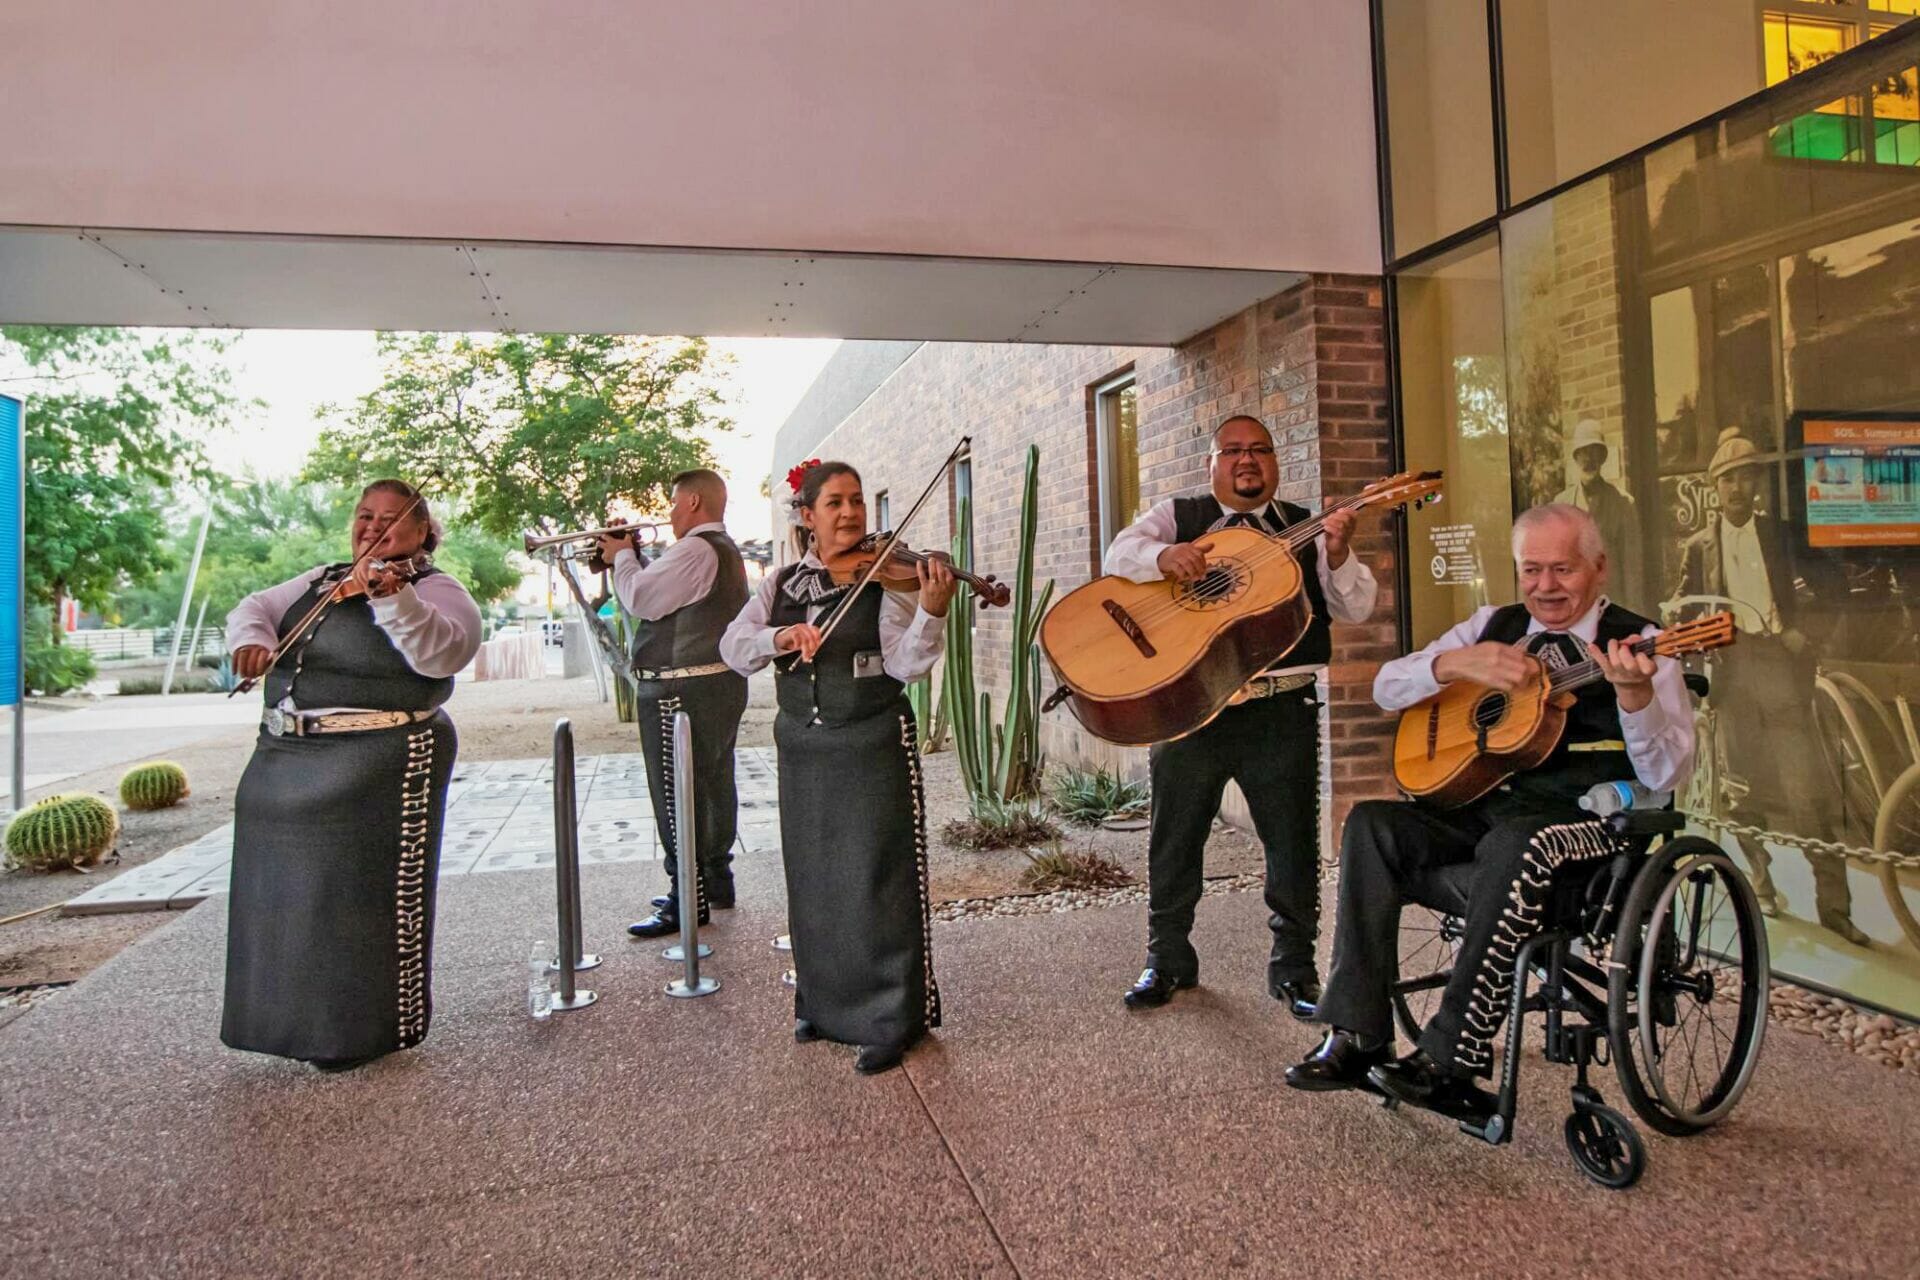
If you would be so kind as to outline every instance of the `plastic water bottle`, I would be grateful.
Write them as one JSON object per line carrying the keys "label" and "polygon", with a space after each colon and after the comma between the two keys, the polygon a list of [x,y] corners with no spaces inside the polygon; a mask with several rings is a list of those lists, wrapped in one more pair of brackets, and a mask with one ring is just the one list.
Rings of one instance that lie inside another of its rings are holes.
{"label": "plastic water bottle", "polygon": [[554,945],[544,942],[535,942],[528,963],[528,1012],[535,1020],[545,1020],[550,1016],[553,991],[551,968],[552,957],[556,954]]}
{"label": "plastic water bottle", "polygon": [[1669,806],[1673,794],[1670,790],[1652,791],[1636,781],[1621,781],[1597,784],[1577,801],[1580,807],[1599,818],[1627,810],[1658,810]]}

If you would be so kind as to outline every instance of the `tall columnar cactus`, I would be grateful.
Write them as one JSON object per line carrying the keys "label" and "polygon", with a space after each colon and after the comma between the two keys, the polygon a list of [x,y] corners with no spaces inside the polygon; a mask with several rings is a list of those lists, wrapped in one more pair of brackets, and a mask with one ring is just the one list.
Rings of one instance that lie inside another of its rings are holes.
{"label": "tall columnar cactus", "polygon": [[6,860],[8,867],[47,871],[94,865],[112,848],[119,831],[118,817],[112,805],[96,795],[75,793],[46,798],[16,815],[5,832]]}
{"label": "tall columnar cactus", "polygon": [[949,614],[944,698],[968,796],[977,805],[983,800],[1003,802],[1035,794],[1040,783],[1043,763],[1039,745],[1040,661],[1037,632],[1054,588],[1050,580],[1035,597],[1033,581],[1037,526],[1038,447],[1030,445],[1026,462],[1019,545],[1011,606],[1011,657],[1005,720],[995,722],[992,695],[975,689],[971,642],[973,605],[970,598],[959,594]]}
{"label": "tall columnar cactus", "polygon": [[178,803],[190,793],[187,776],[184,769],[176,763],[168,761],[153,761],[134,766],[120,779],[119,790],[121,801],[129,810],[146,811],[170,807]]}

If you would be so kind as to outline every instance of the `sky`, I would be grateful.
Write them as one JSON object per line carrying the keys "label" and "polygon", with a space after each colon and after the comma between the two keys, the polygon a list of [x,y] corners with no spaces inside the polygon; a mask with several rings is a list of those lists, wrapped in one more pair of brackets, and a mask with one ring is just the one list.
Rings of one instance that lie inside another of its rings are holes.
{"label": "sky", "polygon": [[[380,375],[373,332],[292,330],[250,330],[237,334],[228,354],[238,397],[263,401],[227,439],[215,443],[213,451],[223,471],[282,477],[297,471],[323,426],[315,412],[324,404],[346,405],[378,384]],[[725,383],[737,429],[714,442],[720,470],[729,479],[732,500],[727,514],[730,530],[740,541],[769,538],[769,506],[759,497],[759,483],[767,473],[775,433],[838,345],[838,340],[715,338],[709,346],[735,358]]]}

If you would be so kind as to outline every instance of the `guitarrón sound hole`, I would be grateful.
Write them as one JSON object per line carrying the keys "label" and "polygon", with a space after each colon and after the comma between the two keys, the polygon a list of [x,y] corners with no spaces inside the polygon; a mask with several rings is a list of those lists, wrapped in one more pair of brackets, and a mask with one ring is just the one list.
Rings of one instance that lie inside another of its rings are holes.
{"label": "guitarr\u00f3n sound hole", "polygon": [[1251,571],[1238,560],[1223,559],[1210,562],[1205,574],[1194,582],[1178,589],[1175,594],[1176,603],[1187,609],[1197,611],[1216,609],[1232,602],[1246,591],[1251,581]]}
{"label": "guitarr\u00f3n sound hole", "polygon": [[1473,712],[1473,722],[1476,730],[1489,728],[1499,722],[1504,716],[1508,708],[1508,699],[1506,694],[1499,692],[1491,692],[1475,704]]}

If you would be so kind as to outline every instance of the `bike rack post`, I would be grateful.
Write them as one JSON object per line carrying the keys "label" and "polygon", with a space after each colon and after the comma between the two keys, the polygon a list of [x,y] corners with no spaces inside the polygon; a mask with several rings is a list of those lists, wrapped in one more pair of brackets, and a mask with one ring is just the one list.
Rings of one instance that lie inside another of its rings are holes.
{"label": "bike rack post", "polygon": [[718,979],[700,976],[699,963],[702,954],[711,954],[711,949],[701,946],[697,937],[700,898],[695,821],[692,733],[690,717],[683,711],[676,713],[672,722],[674,774],[674,827],[677,861],[677,895],[680,923],[679,957],[684,965],[683,977],[666,984],[669,997],[688,998],[710,995],[721,987]]}
{"label": "bike rack post", "polygon": [[578,821],[574,745],[570,720],[561,717],[556,724],[554,734],[553,784],[559,953],[552,967],[559,973],[559,990],[548,1007],[559,1012],[585,1008],[598,1000],[595,992],[576,989],[575,970],[599,964],[599,957],[592,957],[592,965],[583,963],[581,951],[581,920],[578,860]]}

